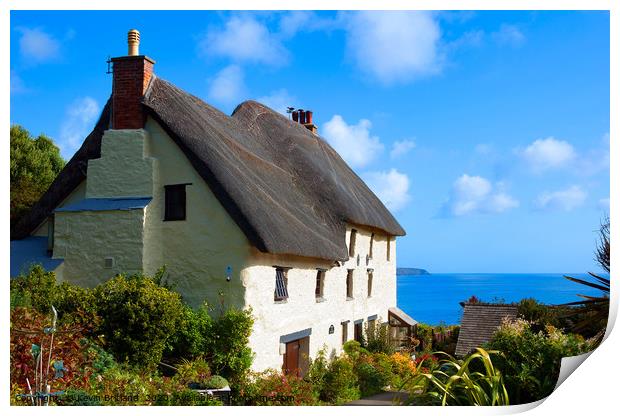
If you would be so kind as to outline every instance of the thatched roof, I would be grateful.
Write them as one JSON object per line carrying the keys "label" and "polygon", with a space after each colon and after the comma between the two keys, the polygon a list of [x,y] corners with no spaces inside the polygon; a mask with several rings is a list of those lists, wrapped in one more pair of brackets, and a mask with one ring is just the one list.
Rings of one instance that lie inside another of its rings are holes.
{"label": "thatched roof", "polygon": [[[382,230],[389,235],[405,235],[404,230],[380,201],[325,141],[305,128],[263,105],[253,101],[244,102],[229,116],[169,83],[154,76],[144,99],[144,108],[167,132],[183,152],[254,246],[262,251],[277,254],[289,254],[333,260],[345,260],[349,258],[345,240],[345,223],[359,224]],[[86,175],[80,170],[70,166],[85,162],[84,155],[75,162],[77,153],[33,210],[28,221],[22,221],[16,228],[15,237],[22,238],[32,231],[66,195],[70,184],[76,186]],[[97,147],[89,155],[99,152],[102,129],[109,117],[106,106],[102,119],[82,147]],[[63,198],[54,198],[48,193],[62,188]],[[62,176],[74,176],[72,181]]]}
{"label": "thatched roof", "polygon": [[458,358],[466,355],[476,348],[491,340],[493,335],[501,325],[504,319],[516,319],[518,311],[516,305],[508,304],[470,303],[465,303],[462,317],[460,331],[455,354]]}

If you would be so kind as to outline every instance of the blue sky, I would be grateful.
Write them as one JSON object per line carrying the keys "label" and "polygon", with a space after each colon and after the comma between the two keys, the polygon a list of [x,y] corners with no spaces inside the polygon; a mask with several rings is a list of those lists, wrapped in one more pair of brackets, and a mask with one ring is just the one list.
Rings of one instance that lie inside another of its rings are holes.
{"label": "blue sky", "polygon": [[256,12],[249,12],[64,11],[12,11],[11,16],[11,122],[20,124],[36,134],[43,132],[55,139],[68,159],[93,126],[110,93],[111,76],[106,73],[106,57],[126,55],[126,31],[133,27],[141,31],[141,52],[156,60],[155,73],[228,113],[241,101],[254,98],[282,112],[288,105],[312,110],[321,133],[384,201],[409,234],[398,241],[398,266],[422,267],[435,272],[573,272],[598,271],[592,257],[599,222],[609,209],[609,14],[605,12]]}

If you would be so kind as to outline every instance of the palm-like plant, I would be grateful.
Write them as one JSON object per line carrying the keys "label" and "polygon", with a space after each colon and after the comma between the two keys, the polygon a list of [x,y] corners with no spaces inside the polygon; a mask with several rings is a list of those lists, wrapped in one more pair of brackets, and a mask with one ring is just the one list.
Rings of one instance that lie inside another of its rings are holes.
{"label": "palm-like plant", "polygon": [[[569,280],[590,287],[600,290],[602,292],[601,296],[590,296],[578,294],[583,300],[567,303],[560,306],[570,306],[574,307],[567,316],[572,317],[576,317],[580,320],[574,324],[572,330],[579,333],[587,329],[599,327],[607,321],[609,313],[609,305],[610,279],[589,272],[589,275],[595,280],[589,281],[568,276],[563,276]],[[595,254],[595,259],[604,270],[608,273],[610,272],[610,221],[608,217],[602,223],[599,232],[599,239]],[[604,324],[595,337],[601,340],[605,329]]]}
{"label": "palm-like plant", "polygon": [[412,388],[414,401],[416,397],[429,400],[434,404],[449,405],[469,405],[486,406],[509,405],[509,397],[500,372],[492,363],[491,355],[500,354],[499,351],[488,351],[477,347],[475,352],[468,356],[464,361],[458,360],[448,354],[441,352],[434,353],[438,355],[443,355],[447,358],[441,360],[438,368],[427,374],[418,374]]}

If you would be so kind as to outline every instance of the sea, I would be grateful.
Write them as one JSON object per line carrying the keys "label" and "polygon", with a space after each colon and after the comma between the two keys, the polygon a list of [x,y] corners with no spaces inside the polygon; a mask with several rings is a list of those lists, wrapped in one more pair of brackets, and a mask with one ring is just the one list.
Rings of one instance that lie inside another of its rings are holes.
{"label": "sea", "polygon": [[[576,295],[600,295],[601,291],[568,280],[561,274],[502,274],[498,273],[436,274],[426,275],[397,275],[397,305],[415,320],[432,325],[443,323],[450,325],[460,323],[462,308],[459,303],[468,299],[473,295],[484,302],[502,302],[506,303],[517,302],[524,298],[534,298],[543,303],[551,305],[576,301],[581,299]],[[587,280],[589,275],[567,273],[566,275]]]}

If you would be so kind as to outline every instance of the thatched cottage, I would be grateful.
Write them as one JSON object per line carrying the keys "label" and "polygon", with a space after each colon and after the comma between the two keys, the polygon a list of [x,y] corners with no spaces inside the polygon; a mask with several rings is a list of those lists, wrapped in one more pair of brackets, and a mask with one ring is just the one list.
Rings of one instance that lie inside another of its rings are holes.
{"label": "thatched cottage", "polygon": [[256,321],[249,343],[255,354],[254,370],[269,368],[304,369],[308,358],[325,346],[338,354],[344,341],[361,337],[363,325],[379,319],[387,323],[389,309],[396,306],[396,237],[406,233],[381,202],[316,131],[311,113],[296,113],[292,120],[254,101],[243,102],[229,116],[153,74],[154,60],[138,53],[139,33],[129,32],[129,55],[113,59],[113,92],[95,127],[32,211],[12,228],[12,274],[24,269],[28,263],[40,262],[58,274],[58,279],[92,287],[118,273],[144,272],[151,274],[165,264],[170,278],[189,304],[218,303],[221,295],[228,305],[252,308]]}

